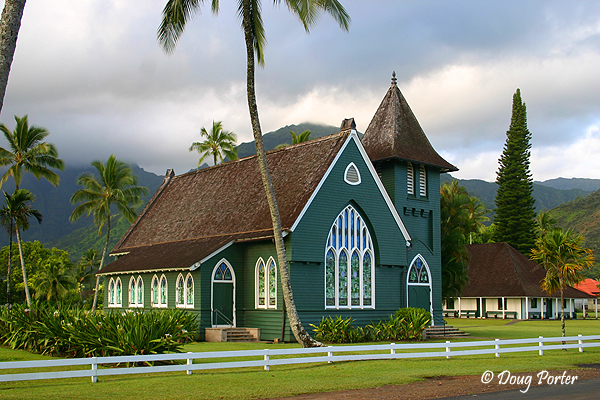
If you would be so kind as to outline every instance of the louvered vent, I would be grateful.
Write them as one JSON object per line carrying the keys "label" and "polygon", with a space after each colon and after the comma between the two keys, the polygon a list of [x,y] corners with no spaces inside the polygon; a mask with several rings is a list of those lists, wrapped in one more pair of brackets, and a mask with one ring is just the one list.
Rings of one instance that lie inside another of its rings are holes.
{"label": "louvered vent", "polygon": [[415,194],[414,187],[414,172],[412,163],[408,162],[407,165],[407,192],[410,196]]}
{"label": "louvered vent", "polygon": [[352,185],[357,185],[361,183],[361,178],[358,169],[354,163],[350,163],[346,168],[345,172],[344,181],[349,184]]}
{"label": "louvered vent", "polygon": [[420,196],[422,197],[426,197],[427,195],[426,169],[425,169],[424,165],[420,165],[420,172],[419,176],[420,184]]}

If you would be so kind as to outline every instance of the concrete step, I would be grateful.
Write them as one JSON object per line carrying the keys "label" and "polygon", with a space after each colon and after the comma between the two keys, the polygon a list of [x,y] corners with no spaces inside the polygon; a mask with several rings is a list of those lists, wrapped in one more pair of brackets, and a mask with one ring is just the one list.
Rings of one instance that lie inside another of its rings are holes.
{"label": "concrete step", "polygon": [[446,325],[448,326],[436,326],[427,328],[424,332],[424,338],[444,338],[461,337],[465,337],[470,336],[470,334],[459,330],[459,329],[452,326]]}

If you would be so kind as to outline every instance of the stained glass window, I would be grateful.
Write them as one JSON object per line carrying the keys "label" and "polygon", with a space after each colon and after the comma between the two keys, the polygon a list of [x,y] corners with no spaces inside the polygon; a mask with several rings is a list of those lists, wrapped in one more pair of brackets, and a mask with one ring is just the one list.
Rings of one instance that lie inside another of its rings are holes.
{"label": "stained glass window", "polygon": [[258,306],[263,308],[266,304],[266,287],[265,266],[264,262],[261,257],[258,262],[258,266],[257,267],[258,271],[257,275],[258,283]]}
{"label": "stained glass window", "polygon": [[428,270],[425,266],[422,259],[418,256],[411,265],[408,275],[408,283],[415,284],[429,284],[430,279],[429,278],[429,274]]}
{"label": "stained glass window", "polygon": [[109,282],[108,293],[108,301],[109,305],[114,305],[114,298],[115,284],[113,279],[111,278]]}
{"label": "stained glass window", "polygon": [[354,251],[351,258],[351,271],[350,276],[351,298],[351,306],[360,306],[360,294],[361,290],[360,279],[361,279],[360,272],[360,258],[358,252]]}
{"label": "stained glass window", "polygon": [[143,280],[141,276],[139,276],[137,282],[137,300],[138,306],[143,306]]}
{"label": "stained glass window", "polygon": [[269,272],[268,270],[269,276],[269,306],[273,307],[276,306],[276,287],[277,283],[276,276],[276,268],[274,260],[271,257],[269,264]]}
{"label": "stained glass window", "polygon": [[186,302],[188,306],[193,306],[194,302],[194,284],[192,275],[188,273],[186,281]]}
{"label": "stained glass window", "polygon": [[326,306],[335,306],[336,301],[335,291],[336,293],[335,276],[336,266],[334,252],[332,248],[327,252],[326,261]]}
{"label": "stained glass window", "polygon": [[164,274],[161,278],[160,285],[160,304],[162,305],[166,305],[167,303],[167,280]]}
{"label": "stained glass window", "polygon": [[371,308],[375,305],[372,298],[373,288],[373,270],[374,266],[372,250],[373,246],[368,227],[358,211],[352,206],[347,206],[338,216],[331,228],[327,241],[328,246],[325,258],[325,307],[346,308],[362,308],[367,307]]}
{"label": "stained glass window", "polygon": [[177,294],[176,301],[177,305],[184,305],[185,303],[185,291],[184,280],[183,275],[180,274],[177,279],[176,290]]}
{"label": "stained glass window", "polygon": [[152,305],[156,307],[159,303],[159,284],[158,277],[154,275],[151,286],[152,296]]}
{"label": "stained glass window", "polygon": [[116,296],[115,301],[116,305],[120,306],[122,303],[122,286],[120,278],[117,278],[116,285]]}
{"label": "stained glass window", "polygon": [[136,281],[134,277],[130,277],[129,292],[129,302],[130,306],[135,306],[136,304]]}

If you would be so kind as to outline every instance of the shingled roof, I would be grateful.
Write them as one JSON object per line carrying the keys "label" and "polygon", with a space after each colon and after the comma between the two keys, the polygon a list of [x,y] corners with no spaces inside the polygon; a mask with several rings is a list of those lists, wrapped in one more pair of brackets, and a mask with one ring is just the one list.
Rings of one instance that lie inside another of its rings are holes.
{"label": "shingled roof", "polygon": [[362,138],[362,143],[373,162],[385,159],[396,158],[437,167],[445,172],[458,171],[457,167],[444,160],[433,148],[406,100],[397,86],[394,72],[391,86],[382,101],[378,109],[367,128]]}
{"label": "shingled roof", "polygon": [[[245,158],[177,176],[168,171],[164,182],[111,253],[124,255],[103,269],[104,274],[124,271],[187,268],[233,241],[272,237],[272,224],[255,154]],[[305,205],[348,137],[349,132],[342,132],[299,144],[267,152],[267,158],[280,212],[283,230],[291,228]]]}
{"label": "shingled roof", "polygon": [[[540,283],[545,275],[545,270],[515,249],[507,243],[489,243],[485,244],[475,244],[466,246],[470,256],[469,271],[469,283],[464,289],[461,297],[556,297],[557,293],[550,295],[546,292],[541,290]],[[571,287],[566,287],[564,291],[564,298],[590,298],[591,296]]]}

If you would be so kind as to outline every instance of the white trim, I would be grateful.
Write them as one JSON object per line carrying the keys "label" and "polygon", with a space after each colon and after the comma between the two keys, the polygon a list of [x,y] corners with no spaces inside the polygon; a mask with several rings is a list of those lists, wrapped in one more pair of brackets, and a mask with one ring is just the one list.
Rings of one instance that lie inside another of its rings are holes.
{"label": "white trim", "polygon": [[[355,162],[350,162],[346,168],[344,174],[344,182],[348,184],[353,186],[358,185],[361,183],[361,176],[360,172],[358,168],[354,163]],[[348,179],[348,172],[352,167],[356,171],[357,177],[357,181],[353,182]]]}
{"label": "white trim", "polygon": [[340,149],[319,183],[297,218],[290,230],[292,232],[294,231],[309,208],[319,191],[330,174],[333,168],[351,140],[355,142],[364,161],[387,205],[391,213],[403,235],[407,245],[412,240],[406,228],[403,223],[401,218],[377,174],[377,173],[362,144],[355,131],[353,129],[345,142]]}
{"label": "white trim", "polygon": [[[434,325],[433,316],[434,316],[433,312],[432,289],[432,277],[430,269],[424,257],[419,253],[414,257],[410,263],[407,271],[406,280],[406,301],[407,307],[411,307],[411,304],[409,304],[409,285],[414,286],[429,287],[430,303],[430,311],[432,318],[432,325]],[[413,267],[417,259],[420,259],[426,269],[428,276],[429,283],[409,283],[410,273],[411,268]],[[460,308],[460,296],[459,298],[459,310]]]}
{"label": "white trim", "polygon": [[[259,257],[255,265],[255,309],[277,309],[277,265],[274,258],[270,256],[266,263],[262,257]],[[259,266],[261,262],[264,266],[263,274],[265,285],[265,304],[263,305],[259,304],[260,295],[259,284],[260,279],[260,275]],[[270,274],[270,268],[271,264],[274,265],[275,275],[275,304],[273,305],[270,304],[270,287],[271,283]]]}
{"label": "white trim", "polygon": [[[196,263],[191,266],[190,269],[192,271],[198,268],[203,263],[207,261],[230,246],[235,242],[233,241],[228,242],[228,243],[214,251]],[[220,260],[219,263],[221,262]]]}
{"label": "white trim", "polygon": [[225,263],[229,269],[232,275],[232,279],[231,284],[233,284],[233,296],[232,300],[233,306],[233,327],[237,327],[236,316],[236,305],[235,301],[236,291],[236,281],[235,272],[231,264],[224,258],[223,258],[217,262],[211,273],[211,327],[220,327],[224,325],[215,325],[213,321],[214,309],[214,303],[213,305],[214,297],[214,286],[215,282],[218,284],[223,284],[221,283],[229,284],[229,281],[216,281],[214,279],[215,272],[218,267],[223,263]]}
{"label": "white trim", "polygon": [[[189,272],[184,277],[183,273],[179,273],[176,279],[175,294],[175,300],[176,308],[194,308],[193,297],[192,299],[192,303],[188,303],[188,287],[187,285],[188,277],[192,277],[192,292],[193,294],[195,284],[192,276]],[[179,304],[179,292],[180,284],[179,286],[180,278],[184,281],[182,286],[183,290],[183,302]]]}

